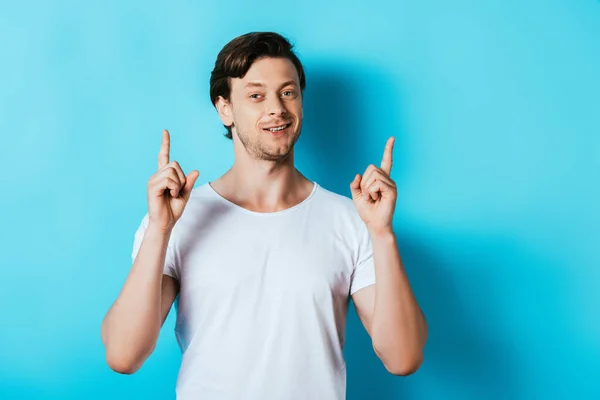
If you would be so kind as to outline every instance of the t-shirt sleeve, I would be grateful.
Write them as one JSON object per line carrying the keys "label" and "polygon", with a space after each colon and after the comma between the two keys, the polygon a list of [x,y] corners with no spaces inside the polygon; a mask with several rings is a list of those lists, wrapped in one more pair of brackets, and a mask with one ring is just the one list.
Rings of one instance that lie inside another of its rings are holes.
{"label": "t-shirt sleeve", "polygon": [[[147,213],[143,219],[134,235],[134,239],[133,248],[131,256],[132,258],[132,262],[134,261],[138,253],[145,234],[147,227],[148,229],[149,217]],[[163,274],[167,275],[179,280],[176,267],[174,253],[172,243],[172,236],[167,248],[167,249],[164,267],[163,270]]]}
{"label": "t-shirt sleeve", "polygon": [[352,295],[359,290],[368,286],[375,284],[375,272],[372,245],[369,233],[365,225],[361,220],[358,246],[356,250],[357,252],[356,261],[351,283],[350,291],[350,295]]}

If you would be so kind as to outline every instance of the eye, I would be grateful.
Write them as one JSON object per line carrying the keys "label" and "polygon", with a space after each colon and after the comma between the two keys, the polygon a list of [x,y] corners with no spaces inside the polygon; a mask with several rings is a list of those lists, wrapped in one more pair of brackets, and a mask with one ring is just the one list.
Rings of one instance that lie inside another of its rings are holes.
{"label": "eye", "polygon": [[255,93],[253,95],[252,93],[249,97],[252,99],[257,99],[262,95]]}
{"label": "eye", "polygon": [[292,90],[287,90],[282,93],[285,97],[290,97],[294,96],[295,92]]}

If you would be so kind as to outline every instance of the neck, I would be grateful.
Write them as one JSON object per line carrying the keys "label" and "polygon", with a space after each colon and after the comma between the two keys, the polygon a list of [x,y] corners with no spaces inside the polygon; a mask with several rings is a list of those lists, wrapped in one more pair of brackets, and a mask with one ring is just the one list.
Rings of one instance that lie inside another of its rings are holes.
{"label": "neck", "polygon": [[236,204],[253,211],[264,212],[274,212],[286,209],[300,203],[309,195],[313,188],[313,184],[302,175],[295,167],[293,150],[283,159],[276,161],[257,160],[251,157],[244,149],[238,149],[242,151],[235,151],[235,160],[232,168],[216,181],[211,184],[215,190],[224,197]]}

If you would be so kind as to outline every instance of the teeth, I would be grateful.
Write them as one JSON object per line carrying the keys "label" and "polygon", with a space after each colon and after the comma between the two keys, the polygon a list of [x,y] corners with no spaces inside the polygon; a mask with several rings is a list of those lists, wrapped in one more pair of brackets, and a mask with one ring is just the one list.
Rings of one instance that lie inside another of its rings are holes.
{"label": "teeth", "polygon": [[271,132],[275,132],[280,131],[286,128],[288,126],[287,124],[279,127],[273,128],[269,128],[267,129],[271,131]]}

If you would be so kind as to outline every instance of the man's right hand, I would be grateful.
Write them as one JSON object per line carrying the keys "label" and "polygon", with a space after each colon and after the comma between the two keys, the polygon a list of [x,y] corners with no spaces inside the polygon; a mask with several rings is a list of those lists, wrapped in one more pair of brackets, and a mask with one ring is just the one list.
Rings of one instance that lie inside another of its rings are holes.
{"label": "man's right hand", "polygon": [[149,223],[162,231],[167,231],[172,230],[176,222],[180,218],[189,199],[194,185],[199,175],[197,170],[191,171],[186,177],[179,164],[175,161],[170,162],[170,136],[168,131],[164,129],[163,134],[161,147],[158,158],[158,171],[149,178],[148,185],[148,201]]}

